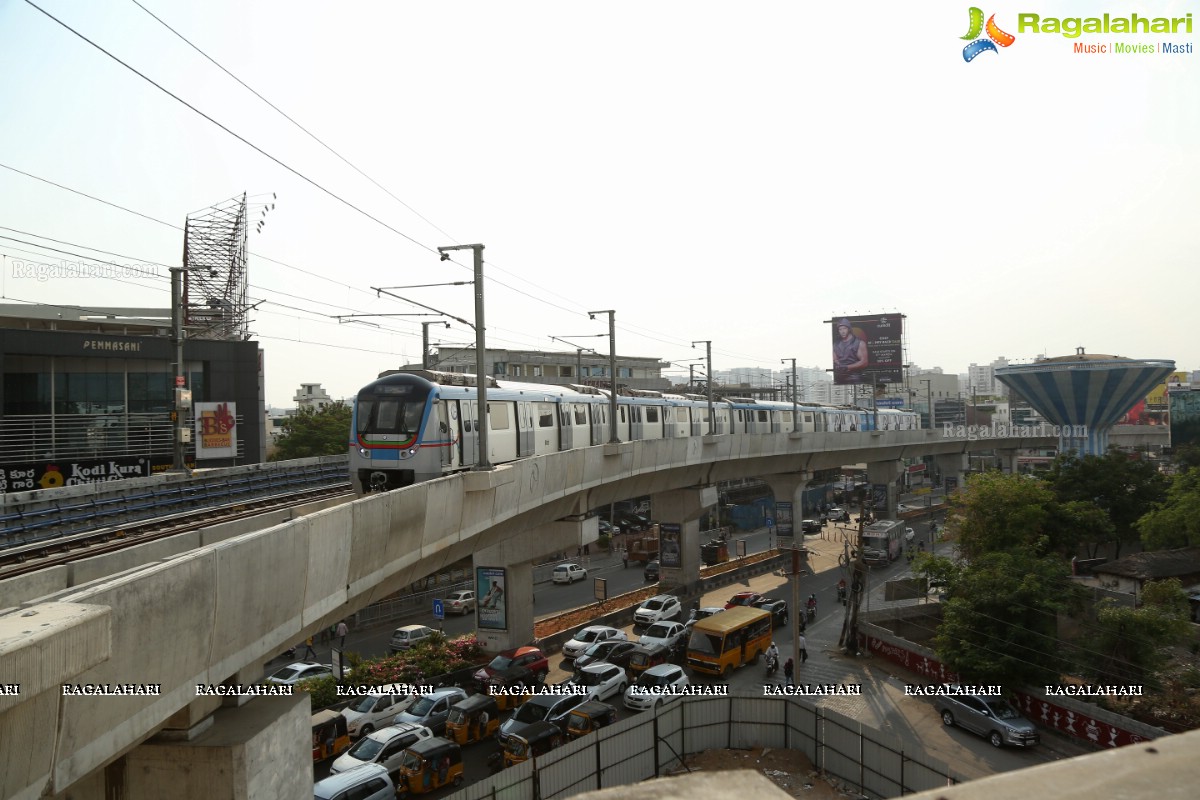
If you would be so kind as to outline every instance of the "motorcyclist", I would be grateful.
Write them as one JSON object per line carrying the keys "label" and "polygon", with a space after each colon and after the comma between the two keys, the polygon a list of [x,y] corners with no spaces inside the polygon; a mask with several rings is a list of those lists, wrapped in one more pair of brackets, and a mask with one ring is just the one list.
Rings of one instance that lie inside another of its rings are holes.
{"label": "motorcyclist", "polygon": [[839,580],[837,587],[837,595],[839,603],[844,603],[846,599],[847,585],[845,579],[843,578]]}
{"label": "motorcyclist", "polygon": [[808,614],[810,619],[815,617],[817,606],[817,601],[814,594],[810,594],[807,603]]}
{"label": "motorcyclist", "polygon": [[768,676],[774,674],[778,666],[779,652],[775,642],[772,642],[766,652],[766,666]]}

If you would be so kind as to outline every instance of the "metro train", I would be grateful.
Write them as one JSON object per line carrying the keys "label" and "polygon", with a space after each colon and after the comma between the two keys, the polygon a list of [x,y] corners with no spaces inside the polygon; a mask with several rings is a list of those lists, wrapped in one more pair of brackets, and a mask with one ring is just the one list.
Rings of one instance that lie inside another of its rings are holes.
{"label": "metro train", "polygon": [[[359,391],[354,405],[349,445],[351,479],[358,493],[386,491],[469,469],[478,462],[479,435],[478,388],[473,375],[422,370],[388,372]],[[486,384],[489,463],[500,464],[526,457],[601,444],[610,441],[610,398],[607,391],[583,385],[556,386],[488,379]],[[891,409],[868,409],[761,400],[725,396],[713,399],[714,432],[717,436],[799,432],[873,431],[877,414],[879,430],[917,430],[920,426],[918,413]],[[709,431],[708,397],[626,389],[617,397],[617,437],[622,441],[705,436]]]}

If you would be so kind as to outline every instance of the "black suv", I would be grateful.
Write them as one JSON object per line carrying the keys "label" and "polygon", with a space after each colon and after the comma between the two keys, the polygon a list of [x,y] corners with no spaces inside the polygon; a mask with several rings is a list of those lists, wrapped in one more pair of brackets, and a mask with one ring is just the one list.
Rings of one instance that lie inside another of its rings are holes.
{"label": "black suv", "polygon": [[659,562],[656,558],[647,562],[644,569],[644,578],[646,582],[655,582],[660,579]]}

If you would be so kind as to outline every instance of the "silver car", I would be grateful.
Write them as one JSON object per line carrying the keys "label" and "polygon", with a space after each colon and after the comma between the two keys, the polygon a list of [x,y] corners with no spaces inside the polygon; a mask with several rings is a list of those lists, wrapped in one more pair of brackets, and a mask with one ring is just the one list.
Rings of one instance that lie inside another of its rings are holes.
{"label": "silver car", "polygon": [[958,725],[988,739],[993,746],[999,748],[1006,744],[1017,746],[1032,746],[1039,743],[1040,737],[1035,726],[1023,717],[1003,699],[997,696],[964,694],[960,695],[939,695],[935,706],[946,726]]}

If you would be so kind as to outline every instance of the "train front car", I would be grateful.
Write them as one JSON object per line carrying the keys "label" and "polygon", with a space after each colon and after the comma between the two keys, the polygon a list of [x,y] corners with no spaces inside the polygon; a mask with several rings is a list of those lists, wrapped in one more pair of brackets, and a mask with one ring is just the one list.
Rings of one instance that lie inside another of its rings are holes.
{"label": "train front car", "polygon": [[352,419],[350,450],[350,471],[355,490],[358,494],[390,490],[441,477],[443,454],[450,442],[447,434],[439,434],[436,416],[430,412],[437,401],[438,385],[420,376],[406,373],[396,373],[380,378],[358,392]]}

